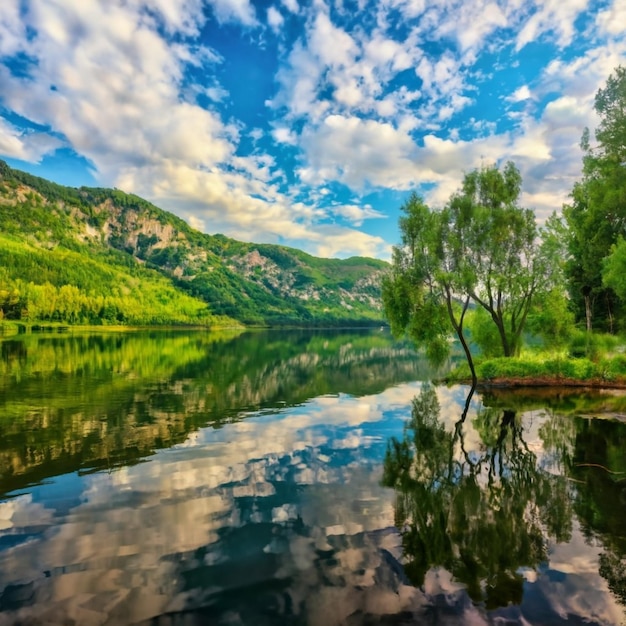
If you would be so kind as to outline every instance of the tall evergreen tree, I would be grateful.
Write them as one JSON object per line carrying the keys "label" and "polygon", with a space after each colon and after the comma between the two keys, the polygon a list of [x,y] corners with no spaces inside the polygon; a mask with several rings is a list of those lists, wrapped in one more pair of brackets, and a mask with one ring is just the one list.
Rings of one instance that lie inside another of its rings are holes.
{"label": "tall evergreen tree", "polygon": [[599,90],[595,98],[595,109],[600,117],[593,145],[587,128],[583,134],[581,146],[584,151],[582,180],[575,185],[571,195],[572,202],[564,207],[564,214],[569,230],[569,245],[570,259],[567,270],[569,292],[578,320],[585,320],[587,331],[596,326],[612,332],[616,330],[615,320],[619,312],[619,301],[613,289],[603,279],[603,271],[613,246],[620,236],[626,235],[626,68],[618,67],[608,79],[605,87]]}

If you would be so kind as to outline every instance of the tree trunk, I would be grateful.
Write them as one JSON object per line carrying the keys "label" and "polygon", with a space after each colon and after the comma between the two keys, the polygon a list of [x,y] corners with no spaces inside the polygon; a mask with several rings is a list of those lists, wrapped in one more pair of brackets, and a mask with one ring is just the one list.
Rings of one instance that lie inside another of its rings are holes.
{"label": "tree trunk", "polygon": [[589,333],[592,331],[592,316],[591,303],[591,299],[589,295],[585,295],[584,298],[585,305],[586,323],[586,328]]}
{"label": "tree trunk", "polygon": [[614,329],[613,316],[611,308],[611,300],[607,291],[605,294],[608,317],[609,325],[609,330],[610,334],[614,334]]}
{"label": "tree trunk", "polygon": [[472,387],[475,387],[477,383],[477,377],[473,360],[472,356],[466,341],[462,329],[461,325],[457,330],[457,334],[461,343],[469,366],[472,378]]}
{"label": "tree trunk", "polygon": [[459,321],[456,320],[452,306],[452,296],[449,287],[445,285],[446,299],[446,303],[449,317],[464,351],[470,370],[472,379],[472,387],[475,387],[477,383],[477,377],[473,360],[471,353],[463,332],[463,324],[464,316],[468,308],[470,299],[469,296],[465,300]]}
{"label": "tree trunk", "polygon": [[501,340],[503,351],[504,357],[509,357],[514,356],[514,347],[511,346],[506,334],[506,330],[504,326],[504,322],[502,318],[496,315],[492,315],[492,319],[493,319],[497,327]]}

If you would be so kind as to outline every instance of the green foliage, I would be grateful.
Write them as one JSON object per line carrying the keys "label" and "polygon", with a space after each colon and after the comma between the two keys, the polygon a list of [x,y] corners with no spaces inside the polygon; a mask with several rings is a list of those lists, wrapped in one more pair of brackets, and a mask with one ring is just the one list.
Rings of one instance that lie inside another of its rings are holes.
{"label": "green foliage", "polygon": [[578,331],[573,333],[568,344],[569,355],[572,357],[586,357],[595,361],[602,355],[612,351],[616,349],[619,343],[618,338],[613,335],[596,333],[590,333]]}
{"label": "green foliage", "polygon": [[589,137],[589,131],[585,131],[581,144],[585,154],[583,160],[583,179],[575,184],[571,194],[572,202],[563,209],[569,231],[568,236],[569,259],[567,267],[568,287],[577,320],[585,320],[587,329],[591,330],[593,325],[612,332],[616,330],[616,320],[620,313],[620,305],[613,286],[619,287],[619,277],[606,267],[606,257],[615,254],[614,246],[620,237],[626,235],[626,117],[626,69],[619,66],[609,78],[605,87],[596,93],[595,108],[601,120],[595,134],[597,144],[592,146]]}
{"label": "green foliage", "polygon": [[606,357],[600,360],[599,365],[602,371],[603,378],[610,381],[621,380],[626,379],[626,355],[618,354],[611,357]]}
{"label": "green foliage", "polygon": [[597,343],[594,338],[594,334],[582,331],[578,331],[573,333],[568,345],[568,350],[569,356],[574,358],[591,357],[593,358],[597,353]]}
{"label": "green foliage", "polygon": [[464,287],[475,303],[484,309],[492,319],[500,339],[503,356],[511,356],[519,352],[528,313],[536,293],[545,288],[551,277],[545,258],[544,250],[536,244],[537,232],[533,211],[518,207],[522,176],[512,162],[508,162],[501,172],[496,166],[473,171],[465,176],[462,191],[451,199],[449,206],[460,243],[457,247]]}
{"label": "green foliage", "polygon": [[542,345],[548,348],[559,349],[564,347],[575,333],[575,322],[574,315],[570,308],[570,303],[563,291],[557,288],[538,294],[529,313],[527,327],[528,331],[542,340]]}
{"label": "green foliage", "polygon": [[479,375],[481,379],[508,378],[520,378],[540,376],[545,370],[542,363],[538,361],[515,358],[505,358],[501,357],[488,360],[479,364],[478,369]]}
{"label": "green foliage", "polygon": [[433,211],[414,193],[402,207],[404,216],[399,219],[403,243],[393,249],[393,271],[385,276],[382,287],[383,306],[393,334],[397,336],[407,335],[417,344],[426,348],[427,355],[435,361],[440,361],[448,354],[448,339],[453,329],[462,334],[462,322],[464,311],[457,317],[454,310],[452,287],[449,280],[442,273],[445,259],[442,258],[439,234],[443,223],[443,214]]}
{"label": "green foliage", "polygon": [[614,291],[618,298],[623,301],[626,300],[626,240],[620,235],[615,243],[611,246],[609,254],[603,261],[602,274],[603,284]]}
{"label": "green foliage", "polygon": [[596,138],[602,149],[603,156],[618,162],[623,162],[626,158],[626,67],[618,66],[607,80],[606,86],[598,91],[595,97],[595,109],[600,117],[600,122],[596,132]]}
{"label": "green foliage", "polygon": [[497,357],[502,356],[503,352],[501,339],[491,317],[485,309],[481,308],[477,308],[473,310],[468,318],[468,326],[471,332],[471,340],[480,350],[482,356],[487,357]]}
{"label": "green foliage", "polygon": [[559,239],[555,236],[556,229],[547,229],[544,243],[537,245],[537,231],[533,212],[517,206],[521,185],[521,177],[516,167],[509,161],[501,172],[496,166],[473,171],[465,175],[461,190],[452,196],[442,212],[433,211],[414,193],[402,208],[404,215],[400,218],[401,245],[394,248],[392,272],[384,279],[382,291],[384,310],[393,332],[398,335],[405,333],[426,347],[429,354],[441,356],[445,353],[444,345],[450,334],[455,331],[473,373],[473,360],[464,332],[465,317],[471,300],[479,310],[470,312],[473,340],[488,355],[513,356],[519,352],[531,305],[538,294],[557,289],[562,273],[555,271]]}
{"label": "green foliage", "polygon": [[114,324],[123,323],[136,325],[159,324],[198,324],[205,325],[224,324],[211,314],[206,304],[177,291],[166,278],[153,271],[139,267],[134,267],[134,275],[129,273],[125,267],[113,264],[110,259],[89,258],[79,253],[61,248],[43,250],[5,236],[0,236],[0,308],[5,319],[65,322],[75,324]]}

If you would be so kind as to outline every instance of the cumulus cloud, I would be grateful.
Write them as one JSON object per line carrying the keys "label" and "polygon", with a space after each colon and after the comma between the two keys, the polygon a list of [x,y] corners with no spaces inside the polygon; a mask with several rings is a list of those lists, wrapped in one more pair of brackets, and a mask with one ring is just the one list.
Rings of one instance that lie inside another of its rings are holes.
{"label": "cumulus cloud", "polygon": [[366,184],[404,189],[408,188],[414,180],[417,169],[416,158],[416,146],[409,135],[391,124],[372,120],[363,120],[355,116],[329,115],[319,127],[305,129],[303,140],[307,166],[300,169],[299,174],[302,180],[309,184],[320,184],[327,179],[339,180],[352,188],[364,188]]}
{"label": "cumulus cloud", "polygon": [[39,162],[43,156],[64,145],[60,140],[45,133],[37,132],[28,132],[19,129],[0,117],[0,153],[16,159],[31,162]]}
{"label": "cumulus cloud", "polygon": [[437,38],[448,37],[456,41],[464,64],[473,62],[479,49],[483,46],[485,41],[496,29],[505,27],[509,24],[507,17],[498,3],[481,0],[473,2],[435,3],[433,12],[429,21],[434,22],[433,36]]}
{"label": "cumulus cloud", "polygon": [[291,129],[283,126],[280,126],[272,130],[272,136],[276,142],[286,144],[292,145],[296,145],[298,140],[297,134]]}
{"label": "cumulus cloud", "polygon": [[310,203],[298,202],[280,192],[277,185],[272,182],[271,166],[264,160],[253,157],[240,159],[237,163],[239,170],[228,174],[221,171],[200,170],[181,163],[177,164],[169,163],[122,169],[115,184],[120,188],[132,189],[145,197],[157,197],[164,208],[173,210],[193,224],[213,233],[237,233],[238,238],[248,241],[260,241],[279,243],[286,241],[311,253],[321,256],[371,256],[385,258],[390,257],[390,247],[381,237],[369,235],[348,227],[326,225],[319,222],[327,217],[329,210]]}
{"label": "cumulus cloud", "polygon": [[340,216],[352,223],[355,226],[361,226],[365,220],[375,218],[386,218],[386,215],[372,208],[370,205],[360,206],[352,204],[345,205],[337,206],[332,208],[332,213]]}
{"label": "cumulus cloud", "polygon": [[281,0],[282,5],[286,8],[292,13],[298,13],[299,8],[298,1],[296,0]]}
{"label": "cumulus cloud", "polygon": [[606,9],[599,12],[596,19],[596,23],[602,32],[606,33],[612,36],[624,36],[625,32],[626,16],[626,3],[622,0],[613,0],[612,4]]}
{"label": "cumulus cloud", "polygon": [[23,50],[26,42],[26,28],[20,14],[20,0],[6,0],[0,13],[0,57],[13,55]]}
{"label": "cumulus cloud", "polygon": [[267,22],[274,32],[278,32],[284,23],[284,19],[282,15],[278,9],[274,6],[270,6],[267,10]]}
{"label": "cumulus cloud", "polygon": [[318,254],[324,257],[347,256],[368,256],[389,260],[391,256],[391,245],[381,237],[369,235],[361,231],[346,227],[321,224],[312,235],[307,233],[306,238],[312,238]]}
{"label": "cumulus cloud", "polygon": [[[594,128],[593,94],[626,54],[622,0],[613,0],[588,23],[593,30],[580,45],[585,53],[562,52],[576,34],[576,21],[588,7],[588,0],[533,0],[479,0],[469,3],[458,0],[384,0],[373,7],[361,2],[354,20],[342,3],[280,1],[257,13],[249,0],[154,0],[84,0],[79,3],[62,0],[34,3],[5,0],[0,17],[0,103],[15,116],[0,121],[0,151],[7,156],[35,162],[60,147],[69,147],[94,164],[100,182],[143,195],[207,230],[250,240],[297,242],[312,253],[388,255],[384,240],[358,231],[365,220],[383,215],[359,200],[361,194],[376,187],[403,191],[423,186],[431,203],[443,204],[460,183],[463,173],[484,163],[514,159],[524,175],[524,197],[542,216],[561,205],[580,171],[579,137],[585,125]],[[276,43],[275,91],[267,102],[267,118],[243,119],[234,118],[232,96],[218,79],[227,69],[225,58],[206,41],[206,31],[226,25],[265,47],[267,37]],[[481,89],[489,79],[521,60],[517,53],[533,40],[551,44],[556,53],[543,72],[493,94],[502,114],[471,110],[485,99]],[[284,36],[284,19],[301,29],[295,39]],[[501,59],[488,69],[476,62],[485,53]],[[31,122],[16,127],[19,117]]]}
{"label": "cumulus cloud", "polygon": [[[387,254],[382,240],[352,230],[323,230],[323,235],[312,235],[316,222],[328,214],[324,209],[295,202],[279,191],[275,180],[281,176],[272,159],[266,155],[243,157],[236,154],[241,128],[236,124],[224,122],[216,112],[200,107],[194,100],[181,100],[181,85],[185,62],[190,61],[208,70],[222,59],[209,48],[170,45],[159,33],[156,25],[185,34],[203,26],[196,2],[155,4],[148,18],[141,2],[103,4],[87,0],[79,5],[57,1],[33,5],[27,16],[29,26],[36,34],[31,48],[38,61],[29,76],[12,75],[5,66],[0,69],[4,104],[34,123],[54,128],[63,139],[41,132],[26,132],[0,120],[0,149],[5,155],[36,162],[45,154],[63,145],[71,146],[95,163],[101,181],[145,196],[212,232],[227,232],[248,240],[278,241],[296,238],[311,253],[356,254]],[[215,3],[214,7],[221,20],[237,14],[244,23],[252,23],[243,3]],[[294,135],[283,126],[273,131],[276,140],[294,144]],[[226,95],[217,83],[207,95],[219,100]],[[250,131],[258,141],[262,135],[258,129]]]}
{"label": "cumulus cloud", "polygon": [[532,95],[528,85],[522,85],[511,94],[504,99],[506,100],[515,103],[526,101],[532,97]]}
{"label": "cumulus cloud", "polygon": [[404,41],[399,41],[378,29],[370,33],[357,29],[350,33],[333,23],[326,9],[323,7],[310,13],[303,36],[290,51],[285,65],[280,68],[277,77],[280,89],[270,104],[277,109],[285,108],[291,117],[302,117],[318,123],[324,115],[359,111],[365,114],[377,113],[385,117],[394,116],[407,102],[407,86],[399,86],[391,92],[386,92],[386,87],[395,76],[413,66],[421,54],[415,34],[410,34]]}
{"label": "cumulus cloud", "polygon": [[[114,177],[120,163],[146,164],[157,159],[187,159],[212,164],[220,162],[233,153],[234,128],[224,125],[216,115],[189,102],[179,101],[179,85],[183,70],[178,48],[172,49],[143,16],[138,7],[85,1],[79,5],[56,2],[34,4],[28,16],[30,25],[36,33],[32,48],[38,62],[29,77],[12,76],[4,67],[2,71],[4,103],[17,113],[41,125],[51,126],[67,138],[69,144],[95,162],[106,181]],[[180,24],[185,32],[191,28],[192,18],[177,14],[166,17],[169,24]]]}
{"label": "cumulus cloud", "polygon": [[257,24],[256,13],[254,7],[249,0],[210,0],[210,3],[219,22],[224,23],[239,23],[248,26],[253,26]]}
{"label": "cumulus cloud", "polygon": [[588,8],[589,0],[569,0],[565,3],[561,0],[535,0],[535,10],[526,21],[516,37],[516,49],[520,50],[526,45],[536,40],[545,33],[551,33],[555,36],[557,44],[561,47],[568,45],[572,40],[575,30],[575,21],[581,12]]}

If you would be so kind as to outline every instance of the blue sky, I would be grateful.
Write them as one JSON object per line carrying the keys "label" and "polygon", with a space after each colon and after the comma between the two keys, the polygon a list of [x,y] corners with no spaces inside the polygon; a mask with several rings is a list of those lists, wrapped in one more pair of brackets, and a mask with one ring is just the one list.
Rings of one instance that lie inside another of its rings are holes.
{"label": "blue sky", "polygon": [[143,196],[208,233],[222,233],[241,240],[289,244],[321,256],[365,255],[389,259],[390,247],[398,241],[398,210],[412,189],[420,192],[432,206],[442,206],[458,187],[466,170],[512,159],[524,175],[522,204],[535,210],[539,221],[561,206],[581,170],[580,136],[585,126],[594,127],[593,96],[616,66],[626,64],[626,0],[312,0],[2,0],[0,11],[0,155],[12,165],[65,184],[112,186]]}

